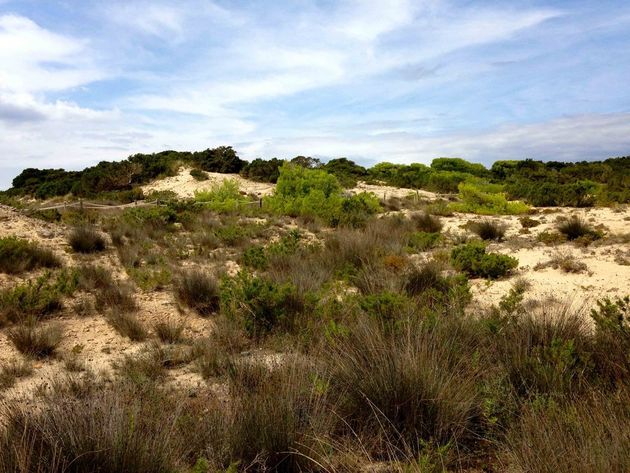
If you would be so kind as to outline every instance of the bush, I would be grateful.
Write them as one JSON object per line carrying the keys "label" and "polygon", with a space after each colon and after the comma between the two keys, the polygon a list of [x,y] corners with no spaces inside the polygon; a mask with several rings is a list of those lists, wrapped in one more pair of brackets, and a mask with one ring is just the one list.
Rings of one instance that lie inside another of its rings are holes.
{"label": "bush", "polygon": [[242,271],[234,278],[224,277],[221,286],[221,310],[224,315],[240,322],[249,336],[256,338],[262,337],[279,326],[288,330],[292,328],[296,316],[304,310],[304,304],[291,284],[277,284],[265,278],[253,276],[246,272]]}
{"label": "bush", "polygon": [[55,352],[63,337],[63,331],[59,325],[37,326],[33,320],[17,326],[9,330],[7,334],[8,338],[21,353],[37,358],[43,358],[52,356]]}
{"label": "bush", "polygon": [[63,296],[72,294],[77,284],[77,274],[63,271],[55,276],[54,281],[51,273],[44,274],[35,281],[31,281],[8,289],[0,290],[0,325],[8,321],[13,322],[18,322],[30,317],[42,318],[60,310],[63,306],[62,300]]}
{"label": "bush", "polygon": [[211,190],[205,191],[199,191],[195,192],[195,201],[203,204],[204,207],[210,210],[222,213],[234,213],[246,208],[252,201],[240,193],[237,180],[226,179],[219,185],[215,185]]}
{"label": "bush", "polygon": [[473,222],[470,226],[472,231],[476,234],[483,240],[492,240],[501,241],[505,234],[506,228],[503,224],[490,220],[483,220],[479,222]]}
{"label": "bush", "polygon": [[449,206],[453,211],[474,213],[484,215],[513,215],[525,213],[529,211],[529,206],[519,201],[508,201],[504,193],[501,192],[499,186],[477,182],[463,182],[458,185],[459,192],[459,196],[462,202],[457,203],[453,203]]}
{"label": "bush", "polygon": [[276,183],[279,176],[279,169],[285,161],[275,158],[269,160],[257,159],[247,164],[240,172],[241,176],[259,182],[265,182]]}
{"label": "bush", "polygon": [[106,245],[104,237],[94,228],[86,226],[81,226],[73,229],[69,236],[68,241],[73,250],[80,253],[91,253],[103,251],[105,249]]}
{"label": "bush", "polygon": [[207,316],[215,312],[219,309],[220,297],[219,288],[219,284],[214,276],[199,270],[190,270],[185,272],[177,279],[175,289],[175,295],[178,302],[192,309],[202,316]]}
{"label": "bush", "polygon": [[209,179],[208,174],[205,172],[199,169],[192,169],[190,172],[190,176],[194,178],[197,181],[205,181]]}
{"label": "bush", "polygon": [[14,237],[0,238],[0,272],[11,274],[17,274],[39,268],[53,268],[61,266],[61,262],[50,250],[42,248],[36,244]]}
{"label": "bush", "polygon": [[590,237],[593,239],[597,239],[601,238],[601,234],[592,229],[589,225],[580,218],[576,216],[573,216],[569,219],[558,224],[558,229],[560,233],[566,236],[569,241],[575,240],[582,237]]}
{"label": "bush", "polygon": [[505,275],[518,266],[518,259],[509,256],[493,253],[486,253],[485,245],[477,242],[473,242],[455,247],[451,252],[451,262],[456,269],[464,272],[472,277],[481,277],[491,279],[496,279]]}
{"label": "bush", "polygon": [[520,221],[522,227],[525,228],[532,228],[538,226],[541,222],[530,217],[526,216],[519,218],[519,223]]}
{"label": "bush", "polygon": [[319,169],[309,169],[296,165],[285,163],[280,169],[280,174],[274,194],[263,201],[266,207],[273,212],[296,217],[299,216],[323,219],[328,225],[335,226],[341,225],[358,226],[363,224],[368,216],[373,215],[381,208],[377,198],[372,194],[362,193],[349,197],[344,197],[341,192],[341,187],[335,176]]}
{"label": "bush", "polygon": [[410,234],[408,240],[407,245],[410,249],[420,251],[426,251],[433,248],[437,246],[441,240],[441,235],[438,233],[415,232]]}

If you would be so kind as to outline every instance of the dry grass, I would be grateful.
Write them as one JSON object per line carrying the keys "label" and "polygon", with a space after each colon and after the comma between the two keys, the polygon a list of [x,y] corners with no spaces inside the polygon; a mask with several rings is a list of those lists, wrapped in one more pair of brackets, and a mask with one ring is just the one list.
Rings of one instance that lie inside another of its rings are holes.
{"label": "dry grass", "polygon": [[219,307],[220,298],[219,295],[219,285],[215,276],[200,270],[190,270],[181,274],[176,282],[175,289],[175,294],[179,303],[194,310],[199,314],[203,316],[207,316],[217,311]]}
{"label": "dry grass", "polygon": [[103,251],[106,246],[105,238],[94,228],[89,226],[80,226],[74,228],[68,236],[68,242],[74,251],[80,253],[93,253]]}
{"label": "dry grass", "polygon": [[7,360],[0,365],[0,390],[7,389],[13,386],[18,379],[30,376],[33,372],[33,367],[31,362],[26,360],[12,359],[14,360]]}
{"label": "dry grass", "polygon": [[37,358],[45,358],[54,355],[57,348],[63,337],[63,329],[58,324],[38,325],[32,321],[19,325],[11,329],[7,333],[7,337],[21,353]]}
{"label": "dry grass", "polygon": [[144,341],[148,336],[147,330],[145,328],[135,315],[131,313],[117,310],[112,310],[106,318],[109,324],[122,336],[127,337],[133,341]]}
{"label": "dry grass", "polygon": [[174,321],[169,319],[169,320],[159,322],[153,325],[153,330],[161,342],[172,344],[180,343],[185,340],[183,334],[185,327],[185,323]]}
{"label": "dry grass", "polygon": [[481,221],[473,222],[470,225],[471,231],[479,236],[483,240],[490,240],[501,241],[505,235],[506,229],[505,225],[493,220],[486,219]]}

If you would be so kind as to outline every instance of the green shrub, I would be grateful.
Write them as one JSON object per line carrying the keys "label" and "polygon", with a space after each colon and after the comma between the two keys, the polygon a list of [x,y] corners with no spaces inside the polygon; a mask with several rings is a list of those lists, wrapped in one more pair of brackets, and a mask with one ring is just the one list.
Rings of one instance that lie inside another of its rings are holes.
{"label": "green shrub", "polygon": [[472,182],[468,181],[458,184],[459,196],[462,202],[453,203],[449,206],[453,211],[473,213],[484,215],[513,215],[525,213],[529,211],[529,206],[519,201],[508,201],[504,193],[499,190],[500,186],[478,182]]}
{"label": "green shrub", "polygon": [[207,173],[199,169],[195,169],[190,170],[190,175],[197,181],[205,181],[209,179]]}
{"label": "green shrub", "polygon": [[42,248],[38,245],[34,243],[14,237],[0,238],[0,272],[11,274],[16,274],[39,268],[53,268],[61,266],[61,261],[50,250]]}
{"label": "green shrub", "polygon": [[237,180],[227,179],[220,184],[214,186],[211,190],[203,191],[196,191],[194,197],[196,202],[203,204],[204,207],[210,210],[222,213],[234,213],[247,208],[252,201],[248,198],[240,193]]}
{"label": "green shrub", "polygon": [[509,256],[493,253],[486,253],[485,244],[478,242],[473,242],[455,247],[451,252],[451,261],[454,267],[472,277],[481,277],[491,279],[496,279],[505,275],[518,266],[518,259]]}
{"label": "green shrub", "polygon": [[243,253],[242,257],[242,261],[244,265],[255,269],[263,270],[267,268],[268,264],[268,259],[264,247],[260,245],[252,245],[246,249]]}
{"label": "green shrub", "polygon": [[151,229],[157,229],[161,230],[169,227],[176,222],[177,218],[175,210],[167,206],[156,206],[152,207],[137,207],[125,209],[121,221],[126,222],[135,227],[143,227]]}
{"label": "green shrub", "polygon": [[394,322],[400,318],[410,306],[411,302],[408,298],[403,295],[396,293],[387,291],[381,293],[371,294],[363,296],[359,299],[359,304],[362,310],[368,314],[388,323]]}
{"label": "green shrub", "polygon": [[304,302],[298,295],[294,286],[290,284],[277,284],[265,278],[253,276],[247,272],[241,271],[235,278],[224,277],[221,284],[221,309],[223,314],[240,322],[249,336],[256,338],[263,336],[276,328],[281,327],[288,330],[292,328],[295,317],[304,310]]}
{"label": "green shrub", "polygon": [[29,317],[41,318],[58,311],[63,307],[62,300],[63,296],[72,294],[77,284],[77,273],[63,271],[54,277],[51,273],[47,273],[33,281],[18,285],[12,288],[0,290],[0,325],[8,321],[13,322],[21,321]]}
{"label": "green shrub", "polygon": [[369,216],[377,212],[381,208],[378,200],[373,194],[363,193],[348,197],[342,195],[340,184],[334,176],[321,169],[309,169],[296,165],[285,163],[280,169],[280,174],[274,194],[263,201],[266,207],[273,212],[296,217],[300,216],[323,219],[328,225],[335,226],[341,225],[356,226],[362,225]]}
{"label": "green shrub", "polygon": [[415,232],[410,234],[408,240],[407,245],[411,250],[424,251],[434,248],[439,245],[442,236],[438,233]]}
{"label": "green shrub", "polygon": [[86,226],[82,226],[78,227],[75,227],[71,232],[68,239],[70,245],[74,251],[81,253],[93,253],[102,251],[105,249],[106,245],[104,237],[94,228]]}
{"label": "green shrub", "polygon": [[279,169],[285,161],[277,158],[273,158],[269,160],[265,160],[258,158],[247,164],[240,172],[241,176],[259,182],[265,182],[276,183],[279,176]]}

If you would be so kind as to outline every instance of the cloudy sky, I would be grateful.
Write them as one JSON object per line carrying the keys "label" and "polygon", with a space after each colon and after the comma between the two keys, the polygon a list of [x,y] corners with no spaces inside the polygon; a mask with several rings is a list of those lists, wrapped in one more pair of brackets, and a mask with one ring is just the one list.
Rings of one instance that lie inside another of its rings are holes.
{"label": "cloudy sky", "polygon": [[524,158],[567,160],[598,159],[630,153],[630,2],[618,0],[567,1],[500,0],[298,0],[292,1],[120,0],[0,0],[0,189],[8,186],[12,177],[25,167],[62,167],[75,170],[102,160],[122,159],[133,153],[167,149],[198,150],[223,144],[233,145],[243,158],[291,157],[302,154],[325,158],[347,156],[367,165],[378,161],[427,162],[437,156],[456,156],[487,164],[497,159]]}

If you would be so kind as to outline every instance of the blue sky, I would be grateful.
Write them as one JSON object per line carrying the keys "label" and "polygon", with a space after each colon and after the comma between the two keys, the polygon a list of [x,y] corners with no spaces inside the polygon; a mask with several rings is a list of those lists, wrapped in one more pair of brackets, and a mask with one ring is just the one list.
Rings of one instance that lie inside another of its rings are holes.
{"label": "blue sky", "polygon": [[499,159],[583,160],[630,154],[630,1],[521,1],[371,0],[221,1],[183,0],[176,1],[0,0],[0,188],[5,188],[23,167],[62,167],[75,170],[102,160],[122,159],[133,153],[167,149],[198,150],[224,144],[233,145],[244,159],[309,155],[324,158],[347,156],[367,166],[378,161],[427,163],[438,156],[456,156],[487,164]]}

